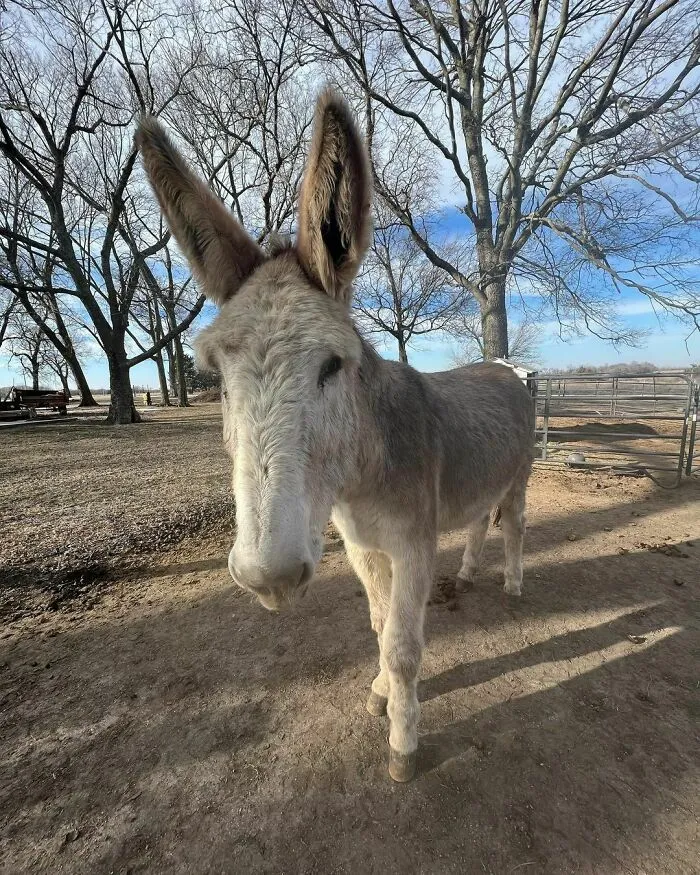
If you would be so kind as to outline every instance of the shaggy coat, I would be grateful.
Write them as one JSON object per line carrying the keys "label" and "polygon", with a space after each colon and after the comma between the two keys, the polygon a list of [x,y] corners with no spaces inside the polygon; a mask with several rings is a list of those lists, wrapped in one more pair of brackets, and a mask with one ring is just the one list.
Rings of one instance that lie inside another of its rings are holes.
{"label": "shaggy coat", "polygon": [[507,367],[486,363],[435,374],[421,374],[407,365],[384,360],[359,335],[350,317],[352,284],[370,240],[370,176],[365,149],[345,102],[330,90],[318,100],[313,138],[300,196],[297,244],[263,251],[185,163],[156,119],[144,118],[136,135],[148,176],[171,229],[206,294],[221,307],[218,316],[196,341],[199,360],[222,373],[224,440],[232,460],[238,534],[228,560],[233,580],[271,610],[305,593],[323,550],[323,531],[330,515],[342,534],[349,558],[367,592],[372,625],[378,636],[380,664],[367,705],[372,714],[390,716],[389,773],[396,781],[410,780],[416,768],[418,705],[416,685],[421,661],[425,607],[431,587],[439,531],[469,525],[470,531],[456,585],[465,590],[474,581],[492,509],[500,506],[505,549],[505,591],[513,596],[521,594],[525,493],[532,457],[534,410],[528,391]]}

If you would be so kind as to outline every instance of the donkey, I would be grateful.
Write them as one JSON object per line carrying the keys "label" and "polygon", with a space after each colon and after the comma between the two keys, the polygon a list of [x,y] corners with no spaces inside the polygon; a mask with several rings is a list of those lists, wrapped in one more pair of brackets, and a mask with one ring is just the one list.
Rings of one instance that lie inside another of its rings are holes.
{"label": "donkey", "polygon": [[487,362],[434,374],[420,374],[407,365],[382,359],[357,331],[350,316],[352,284],[371,238],[371,185],[367,154],[346,103],[331,90],[318,99],[311,145],[300,193],[297,240],[263,251],[184,161],[157,120],[145,117],[135,136],[152,186],[170,228],[203,290],[221,308],[212,324],[201,332],[195,345],[199,362],[221,374],[224,442],[232,461],[237,533],[227,564],[233,581],[272,611],[305,593],[322,554],[324,529],[330,516],[343,536],[349,560],[367,591],[372,626],[379,640],[379,668],[366,707],[373,716],[389,715],[389,775],[398,782],[412,779],[416,765],[418,715],[417,680],[422,653],[425,610],[433,575],[439,531],[470,525],[471,529],[456,583],[460,591],[472,586],[493,507],[500,506],[505,547],[505,592],[518,596],[521,590],[525,492],[531,465],[534,424],[532,399],[508,367]]}

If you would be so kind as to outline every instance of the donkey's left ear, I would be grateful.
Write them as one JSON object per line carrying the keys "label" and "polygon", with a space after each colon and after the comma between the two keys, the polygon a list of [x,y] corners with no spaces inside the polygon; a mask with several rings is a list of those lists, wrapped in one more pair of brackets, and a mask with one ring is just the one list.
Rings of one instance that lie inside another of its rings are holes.
{"label": "donkey's left ear", "polygon": [[352,282],[357,273],[371,238],[371,188],[369,163],[365,147],[345,101],[329,89],[321,95],[317,104],[312,142],[301,189],[297,249],[300,261],[307,272],[329,295],[349,303],[352,292]]}
{"label": "donkey's left ear", "polygon": [[265,255],[228,210],[203,181],[187,165],[158,121],[150,116],[140,120],[135,139],[136,144],[141,151],[144,165],[151,184],[170,228],[207,296],[219,305],[235,294],[242,284],[265,259]]}

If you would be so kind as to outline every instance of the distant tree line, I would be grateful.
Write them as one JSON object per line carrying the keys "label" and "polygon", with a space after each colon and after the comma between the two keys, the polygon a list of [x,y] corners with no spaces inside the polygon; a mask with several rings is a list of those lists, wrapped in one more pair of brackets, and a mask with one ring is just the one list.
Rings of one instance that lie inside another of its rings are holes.
{"label": "distant tree line", "polygon": [[546,368],[539,372],[544,375],[551,374],[582,375],[591,374],[606,374],[623,376],[644,373],[652,374],[657,373],[660,369],[652,363],[644,361],[640,362],[634,361],[628,362],[616,363],[601,365],[585,365],[571,366],[565,369]]}

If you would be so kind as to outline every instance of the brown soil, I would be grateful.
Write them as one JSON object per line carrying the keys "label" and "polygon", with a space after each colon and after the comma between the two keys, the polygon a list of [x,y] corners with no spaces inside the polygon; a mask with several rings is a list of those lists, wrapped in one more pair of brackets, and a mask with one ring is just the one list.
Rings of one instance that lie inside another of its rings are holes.
{"label": "brown soil", "polygon": [[[697,671],[700,637],[700,485],[696,480],[667,493],[647,481],[590,474],[537,471],[530,485],[524,597],[517,602],[502,594],[500,531],[490,532],[482,576],[472,592],[456,597],[450,583],[459,565],[464,533],[443,536],[420,689],[422,709],[419,774],[410,785],[395,785],[386,777],[386,723],[363,710],[377,657],[365,599],[335,536],[330,538],[314,590],[290,614],[270,615],[231,587],[225,565],[231,534],[211,527],[166,551],[118,554],[135,529],[183,512],[193,500],[214,508],[229,480],[217,421],[198,414],[158,414],[157,421],[125,430],[67,424],[50,436],[48,426],[12,433],[10,474],[2,479],[2,530],[27,557],[31,535],[43,563],[59,543],[118,542],[111,569],[97,596],[76,591],[46,611],[51,572],[22,582],[23,606],[0,634],[0,868],[3,872],[432,873],[697,873],[700,700]],[[10,597],[17,598],[16,565],[2,545],[0,576],[15,568]],[[137,463],[126,473],[122,462],[138,449]]]}
{"label": "brown soil", "polygon": [[192,402],[198,404],[204,403],[219,402],[221,401],[221,389],[218,387],[206,390],[192,396]]}

